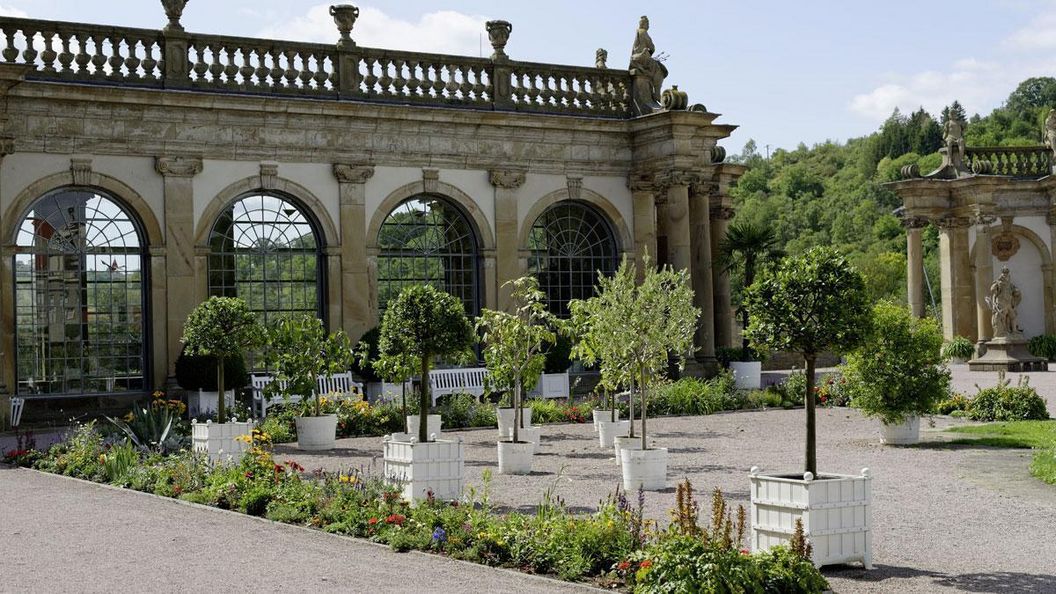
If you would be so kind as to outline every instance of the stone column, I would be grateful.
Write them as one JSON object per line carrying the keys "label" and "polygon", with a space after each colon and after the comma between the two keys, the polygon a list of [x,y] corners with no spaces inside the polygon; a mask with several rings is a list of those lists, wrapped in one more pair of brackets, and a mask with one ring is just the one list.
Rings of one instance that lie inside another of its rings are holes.
{"label": "stone column", "polygon": [[165,261],[164,284],[159,287],[160,278],[152,281],[152,290],[156,291],[160,288],[165,296],[165,318],[166,324],[155,324],[153,330],[156,343],[167,344],[167,352],[163,359],[154,361],[156,368],[162,367],[164,362],[166,377],[173,377],[175,361],[181,350],[180,338],[186,318],[199,301],[195,288],[195,257],[193,177],[202,171],[203,166],[201,158],[183,157],[157,157],[155,163],[156,171],[164,177],[164,201]]}
{"label": "stone column", "polygon": [[634,252],[639,273],[639,280],[641,280],[644,265],[643,258],[647,253],[654,263],[657,261],[657,210],[653,182],[651,176],[640,174],[632,174],[628,179],[628,187],[631,191],[632,196]]}
{"label": "stone column", "polygon": [[965,217],[957,217],[949,216],[937,221],[940,231],[940,247],[943,323],[944,338],[948,340],[958,335],[972,339],[976,337],[976,323],[973,282],[971,277],[968,238],[969,219]]}
{"label": "stone column", "polygon": [[520,276],[518,212],[517,190],[525,183],[525,172],[516,170],[503,169],[489,171],[489,181],[495,187],[494,200],[496,249],[495,256],[495,269],[497,288],[497,306],[500,311],[511,311],[511,299],[512,287],[505,284]]}
{"label": "stone column", "polygon": [[670,170],[659,176],[658,183],[664,190],[666,197],[667,262],[676,270],[691,269],[692,251],[689,209],[689,188],[691,177],[687,173],[676,170]]}
{"label": "stone column", "polygon": [[972,223],[976,226],[975,233],[975,260],[974,264],[977,337],[976,341],[979,348],[976,352],[983,353],[982,345],[993,337],[993,331],[991,321],[991,311],[985,300],[989,293],[989,288],[993,281],[992,249],[989,226],[996,220],[993,216],[978,213],[972,218]]}
{"label": "stone column", "polygon": [[905,217],[902,222],[907,231],[907,297],[913,315],[919,318],[924,318],[926,313],[923,293],[924,285],[923,253],[921,236],[923,227],[927,225],[927,219],[920,217]]}
{"label": "stone column", "polygon": [[368,278],[367,245],[367,223],[365,209],[365,184],[374,174],[374,165],[337,163],[333,165],[333,173],[339,183],[339,199],[340,257],[341,314],[340,319],[341,327],[354,340],[376,324],[376,314],[370,306],[370,283]]}
{"label": "stone column", "polygon": [[[7,428],[6,418],[10,410],[8,395],[17,392],[14,362],[15,345],[13,304],[14,300],[14,288],[13,283],[14,275],[13,264],[14,246],[6,243],[9,238],[5,238],[0,254],[2,261],[0,265],[0,322],[0,430]],[[5,156],[14,152],[13,139],[3,137],[0,141],[0,171]],[[6,113],[2,118],[6,124]]]}
{"label": "stone column", "polygon": [[689,202],[689,215],[691,230],[692,261],[691,266],[691,281],[694,294],[694,303],[701,311],[695,339],[696,353],[698,360],[706,366],[714,366],[716,339],[715,333],[713,267],[710,209],[710,194],[714,188],[711,182],[691,184]]}
{"label": "stone column", "polygon": [[[722,266],[712,265],[715,342],[716,347],[733,347],[733,313],[730,281],[728,273]],[[734,209],[721,204],[725,201],[721,198],[711,205],[710,219],[711,223],[711,239],[713,264],[719,256],[721,243],[726,235],[730,219],[734,217]]]}

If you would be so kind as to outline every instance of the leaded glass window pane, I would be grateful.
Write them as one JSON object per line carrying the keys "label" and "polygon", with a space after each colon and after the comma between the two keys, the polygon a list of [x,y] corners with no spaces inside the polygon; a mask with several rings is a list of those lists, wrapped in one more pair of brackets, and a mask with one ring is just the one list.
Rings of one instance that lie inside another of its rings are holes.
{"label": "leaded glass window pane", "polygon": [[546,296],[546,301],[550,311],[561,317],[569,316],[568,303],[573,299],[586,299],[593,296],[598,275],[612,275],[617,267],[618,251],[615,236],[609,224],[601,214],[588,204],[572,201],[562,201],[548,208],[533,224],[528,241],[530,253],[528,272],[536,275]]}
{"label": "leaded glass window pane", "polygon": [[146,390],[146,304],[145,248],[139,223],[116,201],[93,190],[69,188],[56,191],[38,200],[22,221],[17,234],[14,261],[17,392],[24,394],[92,394]]}
{"label": "leaded glass window pane", "polygon": [[306,313],[322,318],[321,248],[314,226],[303,210],[288,199],[271,195],[252,195],[237,200],[220,214],[210,235],[209,276],[209,295],[243,298],[264,324],[281,317]]}
{"label": "leaded glass window pane", "polygon": [[462,299],[467,315],[474,316],[479,313],[478,268],[478,243],[472,227],[465,215],[455,206],[442,198],[430,196],[419,196],[403,201],[388,215],[379,232],[378,283],[378,308],[383,312],[389,300],[394,298],[407,286],[429,284]]}

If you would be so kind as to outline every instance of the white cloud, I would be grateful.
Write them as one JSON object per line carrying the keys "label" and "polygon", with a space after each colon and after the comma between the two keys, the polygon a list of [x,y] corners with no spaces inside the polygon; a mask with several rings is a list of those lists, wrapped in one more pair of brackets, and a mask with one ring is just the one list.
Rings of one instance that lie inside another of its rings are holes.
{"label": "white cloud", "polygon": [[1026,26],[1018,30],[1005,40],[1003,45],[1010,48],[1029,51],[1051,49],[1056,48],[1056,11],[1049,11],[1039,15]]}
{"label": "white cloud", "polygon": [[28,18],[29,15],[25,12],[21,10],[3,5],[0,5],[0,16],[9,17],[24,18]]}
{"label": "white cloud", "polygon": [[[486,55],[490,55],[491,49],[487,41],[484,27],[485,17],[444,10],[422,15],[417,22],[405,21],[390,16],[376,8],[360,5],[360,14],[352,31],[352,38],[359,46],[466,55],[478,55],[482,34]],[[264,29],[259,35],[270,38],[328,43],[335,43],[340,35],[329,12],[329,3],[311,7],[305,15]]]}

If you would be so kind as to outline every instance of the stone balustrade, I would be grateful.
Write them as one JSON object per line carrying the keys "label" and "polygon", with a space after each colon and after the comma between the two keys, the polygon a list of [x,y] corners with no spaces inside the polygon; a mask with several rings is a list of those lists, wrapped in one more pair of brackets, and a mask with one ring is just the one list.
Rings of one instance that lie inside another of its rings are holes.
{"label": "stone balustrade", "polygon": [[966,165],[973,173],[1017,177],[1039,177],[1051,174],[1052,162],[1052,150],[1046,146],[1028,146],[1024,147],[968,147],[965,152],[965,159]]}
{"label": "stone balustrade", "polygon": [[630,75],[627,71],[557,65],[346,46],[281,41],[5,17],[0,17],[0,63],[29,65],[27,80],[84,82],[118,86],[149,87],[231,93],[288,95],[337,100],[349,100],[619,118],[630,117]]}

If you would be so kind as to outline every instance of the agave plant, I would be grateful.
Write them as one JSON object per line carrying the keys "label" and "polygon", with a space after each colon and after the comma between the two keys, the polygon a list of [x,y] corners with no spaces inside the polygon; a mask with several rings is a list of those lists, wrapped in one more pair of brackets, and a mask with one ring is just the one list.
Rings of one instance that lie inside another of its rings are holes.
{"label": "agave plant", "polygon": [[186,446],[186,438],[173,431],[177,418],[173,410],[167,407],[150,405],[142,406],[133,406],[129,415],[122,419],[107,418],[114,426],[121,430],[134,446],[145,451],[164,453],[177,451]]}

